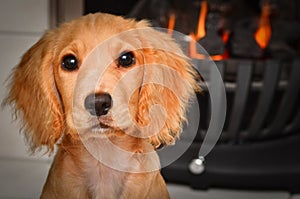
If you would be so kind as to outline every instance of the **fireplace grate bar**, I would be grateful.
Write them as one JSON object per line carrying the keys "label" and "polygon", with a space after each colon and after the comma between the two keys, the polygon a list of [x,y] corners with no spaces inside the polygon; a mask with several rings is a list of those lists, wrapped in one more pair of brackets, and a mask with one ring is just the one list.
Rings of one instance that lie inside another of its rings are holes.
{"label": "fireplace grate bar", "polygon": [[253,67],[253,63],[250,61],[241,61],[239,64],[237,78],[237,87],[234,100],[232,112],[230,116],[230,120],[228,132],[228,136],[234,139],[235,140],[239,137],[240,129],[241,124],[244,113],[245,108],[249,92],[251,83],[251,79]]}
{"label": "fireplace grate bar", "polygon": [[266,66],[264,75],[263,86],[261,93],[261,94],[256,111],[250,123],[250,127],[248,133],[244,135],[250,139],[258,136],[268,113],[274,97],[279,76],[280,72],[280,63],[277,61],[271,60],[267,62],[266,61]]}
{"label": "fireplace grate bar", "polygon": [[[224,60],[216,63],[222,77],[223,77],[227,96],[227,114],[224,128],[219,141],[223,143],[226,142],[232,143],[255,142],[279,137],[289,133],[293,133],[300,129],[300,105],[297,103],[300,98],[300,82],[298,77],[300,73],[300,60],[289,61],[279,60],[274,60],[256,61],[245,59],[247,60]],[[209,81],[205,81],[201,83],[204,93],[200,95],[208,97],[208,104],[202,108],[207,116],[207,121],[200,123],[200,128],[198,131],[197,141],[201,142],[206,135],[206,131],[210,120],[210,100],[207,87],[214,83],[210,77]],[[235,78],[231,78],[229,82],[225,80],[228,73],[232,77],[235,73]]]}
{"label": "fireplace grate bar", "polygon": [[293,62],[291,71],[290,76],[289,84],[282,101],[278,110],[275,118],[271,124],[269,128],[268,128],[263,132],[263,136],[268,136],[270,135],[275,136],[280,134],[283,133],[287,122],[293,112],[293,110],[297,104],[297,98],[299,93],[300,87],[299,75],[300,73],[300,60],[297,60]]}

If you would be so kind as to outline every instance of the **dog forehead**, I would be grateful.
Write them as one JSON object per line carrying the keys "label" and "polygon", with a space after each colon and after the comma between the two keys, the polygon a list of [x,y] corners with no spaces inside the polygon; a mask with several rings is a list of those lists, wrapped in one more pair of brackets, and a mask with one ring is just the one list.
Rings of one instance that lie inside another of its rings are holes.
{"label": "dog forehead", "polygon": [[[142,24],[132,19],[125,19],[119,16],[114,16],[114,15],[98,13],[99,14],[91,14],[61,25],[60,27],[56,29],[56,47],[57,51],[61,52],[65,49],[71,49],[71,51],[80,51],[79,53],[87,54],[91,51],[98,46],[103,44],[102,50],[103,48],[108,47],[110,48],[106,50],[115,51],[121,48],[128,48],[127,44],[134,45],[134,48],[140,48],[139,37],[140,31],[136,30],[142,27],[149,27],[146,23]],[[131,50],[129,49],[123,49],[126,50]]]}
{"label": "dog forehead", "polygon": [[108,14],[100,13],[95,14],[90,14],[79,18],[70,22],[64,24],[59,27],[61,33],[71,34],[75,37],[79,38],[83,37],[88,38],[88,37],[92,38],[93,37],[98,39],[105,40],[110,37],[114,35],[128,30],[137,28],[137,22],[132,19],[126,19],[122,17]]}

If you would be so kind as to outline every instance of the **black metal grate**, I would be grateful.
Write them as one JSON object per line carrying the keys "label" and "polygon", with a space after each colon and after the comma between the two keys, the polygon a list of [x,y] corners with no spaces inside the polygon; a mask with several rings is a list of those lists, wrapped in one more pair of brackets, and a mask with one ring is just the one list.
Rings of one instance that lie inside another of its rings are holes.
{"label": "black metal grate", "polygon": [[[233,142],[235,143],[256,141],[277,138],[293,133],[299,132],[300,128],[299,118],[299,96],[300,78],[298,77],[300,73],[300,61],[296,60],[287,62],[283,61],[275,60],[256,61],[250,60],[235,60],[231,59],[218,62],[217,65],[223,77],[227,96],[227,114],[224,129],[221,137],[220,142]],[[201,94],[198,98],[200,104],[201,118],[199,132],[196,140],[200,142],[203,140],[209,121],[209,96],[204,85],[204,94]]]}
{"label": "black metal grate", "polygon": [[[227,60],[216,62],[224,79],[227,97],[227,116],[221,138],[210,153],[205,158],[205,171],[198,176],[189,171],[189,165],[193,159],[197,158],[208,124],[210,100],[207,93],[198,96],[201,111],[200,124],[196,138],[186,152],[177,160],[162,170],[163,177],[169,182],[187,184],[194,188],[205,189],[212,187],[242,189],[282,190],[300,193],[300,186],[299,182],[300,176],[300,102],[300,60],[287,61],[271,60],[256,61],[250,60]],[[181,143],[189,141],[184,137],[173,147],[180,147]]]}

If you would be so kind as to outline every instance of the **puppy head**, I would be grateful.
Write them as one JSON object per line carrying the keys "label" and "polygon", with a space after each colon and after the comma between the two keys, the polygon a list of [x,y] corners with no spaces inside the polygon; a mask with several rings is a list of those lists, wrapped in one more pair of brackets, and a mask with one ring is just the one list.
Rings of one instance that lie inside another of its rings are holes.
{"label": "puppy head", "polygon": [[[186,107],[193,90],[197,88],[194,71],[178,46],[168,35],[149,28],[147,23],[143,21],[139,22],[107,14],[95,14],[82,17],[47,33],[31,48],[24,55],[19,65],[15,68],[11,77],[11,88],[6,102],[14,105],[15,112],[22,117],[24,131],[27,139],[31,144],[32,151],[43,145],[52,150],[54,145],[63,134],[75,139],[80,135],[90,137],[129,132],[131,136],[146,138],[156,147],[162,144],[171,144],[179,134]],[[156,104],[164,108],[156,109]],[[158,119],[163,117],[163,123]],[[129,31],[131,34],[122,34]]]}

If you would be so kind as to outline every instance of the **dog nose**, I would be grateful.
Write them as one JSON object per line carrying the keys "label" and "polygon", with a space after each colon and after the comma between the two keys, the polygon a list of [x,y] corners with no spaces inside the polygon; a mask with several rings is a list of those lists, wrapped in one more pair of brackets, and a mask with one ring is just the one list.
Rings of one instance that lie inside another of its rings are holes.
{"label": "dog nose", "polygon": [[110,94],[106,93],[94,93],[89,95],[85,98],[85,100],[84,105],[86,110],[87,110],[91,115],[100,117],[98,116],[106,115],[112,106],[112,99]]}

